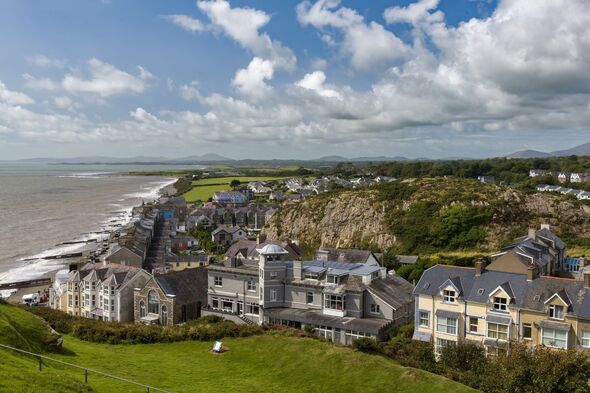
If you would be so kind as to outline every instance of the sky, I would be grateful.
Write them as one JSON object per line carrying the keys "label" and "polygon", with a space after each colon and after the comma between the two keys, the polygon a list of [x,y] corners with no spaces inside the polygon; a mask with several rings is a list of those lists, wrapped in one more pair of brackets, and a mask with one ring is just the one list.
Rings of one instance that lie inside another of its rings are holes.
{"label": "sky", "polygon": [[237,159],[311,159],[328,155],[426,157],[430,158],[498,156],[525,149],[552,151],[590,142],[590,2],[586,0],[303,0],[198,1],[130,0],[4,0],[0,2],[0,128],[0,160],[36,157],[109,156],[119,157],[150,156],[181,157],[214,153]]}

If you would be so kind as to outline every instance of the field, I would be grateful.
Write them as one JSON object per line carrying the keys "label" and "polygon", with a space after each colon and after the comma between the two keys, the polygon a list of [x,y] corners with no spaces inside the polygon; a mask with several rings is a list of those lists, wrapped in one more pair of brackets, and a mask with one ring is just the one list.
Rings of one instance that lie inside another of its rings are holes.
{"label": "field", "polygon": [[[228,350],[221,354],[210,353],[211,342],[186,342],[138,345],[114,345],[89,343],[66,336],[63,343],[65,354],[48,354],[53,357],[72,363],[85,366],[174,392],[358,392],[468,392],[474,390],[444,378],[419,370],[403,367],[383,356],[366,354],[314,339],[267,335],[254,337],[223,340]],[[74,392],[85,391],[108,392],[141,392],[145,390],[91,374],[89,378],[90,390],[83,385],[83,371],[65,368],[61,365],[45,365],[42,372],[38,371],[37,360],[0,349],[0,367],[3,376],[0,380],[0,391],[23,392]],[[0,304],[0,319],[5,325],[0,332],[0,342],[39,350],[40,335],[30,330],[43,331],[42,323],[25,311]],[[29,326],[27,332],[17,333],[24,324]],[[28,344],[25,334],[33,335],[32,344]]]}
{"label": "field", "polygon": [[237,176],[233,177],[211,178],[192,181],[193,189],[184,194],[183,195],[187,202],[204,201],[213,196],[214,192],[226,190],[230,189],[229,185],[232,180],[238,180],[242,183],[247,183],[253,181],[268,181],[284,179],[280,177],[254,177]]}

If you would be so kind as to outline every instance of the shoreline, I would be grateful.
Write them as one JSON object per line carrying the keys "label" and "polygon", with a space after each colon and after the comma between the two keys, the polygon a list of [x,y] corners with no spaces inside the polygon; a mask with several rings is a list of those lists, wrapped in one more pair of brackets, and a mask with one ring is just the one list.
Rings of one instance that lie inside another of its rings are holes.
{"label": "shoreline", "polygon": [[[34,279],[49,278],[53,282],[58,271],[62,270],[67,267],[69,263],[79,262],[81,257],[68,258],[64,255],[93,252],[104,241],[110,238],[114,232],[130,223],[138,217],[132,212],[142,204],[136,204],[126,207],[119,206],[111,215],[104,220],[96,223],[93,230],[83,233],[72,239],[61,242],[39,253],[21,258],[17,261],[24,263],[16,267],[10,268],[5,271],[0,271],[0,276],[4,275],[0,283],[14,283]],[[125,194],[125,196],[141,199],[146,202],[158,202],[162,196],[175,194],[174,184],[179,178],[168,177],[164,182],[146,192],[141,192],[133,194]],[[23,294],[36,293],[40,288],[47,289],[44,287],[25,287],[16,289],[0,290],[0,298],[12,301],[19,300]],[[39,271],[38,275],[28,269],[24,277],[10,277],[18,274],[19,270],[23,270],[28,266],[39,266]]]}

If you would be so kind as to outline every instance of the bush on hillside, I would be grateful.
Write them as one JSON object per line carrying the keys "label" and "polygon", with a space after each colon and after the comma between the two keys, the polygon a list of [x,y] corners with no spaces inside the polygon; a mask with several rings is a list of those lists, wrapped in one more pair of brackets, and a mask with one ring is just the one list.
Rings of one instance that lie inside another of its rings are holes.
{"label": "bush on hillside", "polygon": [[359,351],[366,352],[376,352],[379,350],[379,346],[376,340],[366,337],[362,337],[353,341],[353,348]]}

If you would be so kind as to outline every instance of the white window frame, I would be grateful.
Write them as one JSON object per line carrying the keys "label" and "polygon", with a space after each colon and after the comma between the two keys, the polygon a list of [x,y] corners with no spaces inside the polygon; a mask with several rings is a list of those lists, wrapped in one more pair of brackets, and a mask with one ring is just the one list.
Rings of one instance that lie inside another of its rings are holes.
{"label": "white window frame", "polygon": [[[469,317],[469,328],[468,332],[471,333],[478,333],[479,325],[479,318],[475,317]],[[472,328],[475,327],[475,329]],[[476,323],[473,323],[474,322]]]}
{"label": "white window frame", "polygon": [[443,302],[448,303],[456,303],[456,292],[452,290],[443,290]]}
{"label": "white window frame", "polygon": [[373,314],[380,314],[380,307],[379,305],[375,303],[371,303],[370,308],[370,312]]}
{"label": "white window frame", "polygon": [[255,292],[256,290],[256,282],[253,280],[248,280],[247,283],[247,290],[251,292]]}
{"label": "white window frame", "polygon": [[508,298],[500,297],[497,296],[493,298],[493,310],[496,311],[507,311],[508,307]]}
{"label": "white window frame", "polygon": [[[565,332],[565,339],[557,338],[557,333],[562,331],[556,329],[548,328],[542,328],[542,334],[541,340],[542,344],[548,347],[556,348],[567,349],[568,345],[568,332]],[[555,345],[556,343],[561,341],[565,341],[565,346]],[[547,334],[551,332],[553,334]]]}
{"label": "white window frame", "polygon": [[276,289],[270,289],[269,300],[272,301],[277,301],[278,299],[278,290]]}
{"label": "white window frame", "polygon": [[314,295],[313,291],[307,291],[306,294],[306,304],[313,304],[314,296]]}
{"label": "white window frame", "polygon": [[[532,340],[533,328],[532,323],[523,323],[522,326],[522,336],[523,340]],[[525,336],[525,327],[528,327],[530,330],[530,335],[529,337]]]}
{"label": "white window frame", "polygon": [[344,296],[331,294],[325,294],[324,297],[324,308],[327,309],[341,311],[345,310],[344,309]]}
{"label": "white window frame", "polygon": [[340,280],[339,281],[339,276],[332,274],[328,274],[326,280],[326,282],[330,284],[334,284],[338,285]]}
{"label": "white window frame", "polygon": [[441,338],[436,338],[435,351],[436,354],[442,354],[444,348],[450,345],[456,345],[456,341],[452,340],[449,340]]}
{"label": "white window frame", "polygon": [[219,276],[214,276],[214,285],[217,287],[222,287],[223,285],[223,277]]}
{"label": "white window frame", "polygon": [[582,330],[581,337],[581,346],[585,348],[590,348],[590,331],[588,330]]}
{"label": "white window frame", "polygon": [[[508,341],[510,337],[509,326],[510,325],[506,325],[493,322],[487,322],[487,337],[492,339],[496,339],[500,341]],[[505,339],[500,336],[505,336]],[[502,327],[502,329],[499,328]]]}
{"label": "white window frame", "polygon": [[[443,333],[453,335],[457,335],[458,319],[456,318],[437,316],[437,321],[436,332]],[[450,321],[455,321],[451,324]]]}
{"label": "white window frame", "polygon": [[429,311],[425,311],[419,310],[419,326],[429,328],[430,326],[430,313]]}
{"label": "white window frame", "polygon": [[[553,304],[549,306],[549,318],[551,319],[560,320],[564,320],[565,311],[563,306],[557,305],[553,305]],[[557,317],[556,314],[559,309],[560,311],[561,317]]]}

